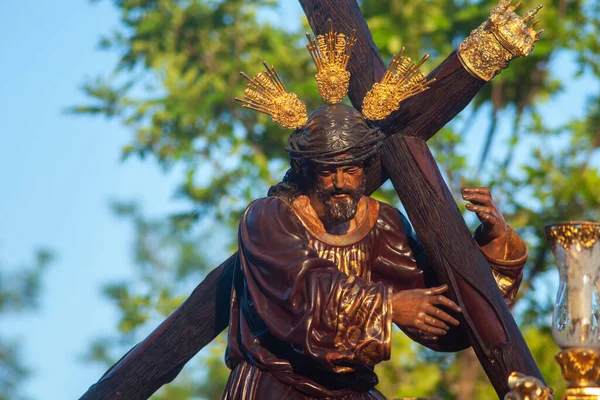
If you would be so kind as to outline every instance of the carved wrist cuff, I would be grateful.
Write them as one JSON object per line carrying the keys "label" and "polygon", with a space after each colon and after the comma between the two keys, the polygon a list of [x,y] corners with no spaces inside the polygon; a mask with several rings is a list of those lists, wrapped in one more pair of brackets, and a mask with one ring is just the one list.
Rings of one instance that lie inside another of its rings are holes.
{"label": "carved wrist cuff", "polygon": [[480,25],[477,29],[473,30],[469,36],[460,43],[458,51],[459,59],[466,70],[473,76],[486,81],[490,80],[503,69],[507,67],[511,59],[515,58],[501,43],[496,36],[488,27],[488,20]]}
{"label": "carved wrist cuff", "polygon": [[506,242],[499,248],[491,243],[482,245],[478,239],[480,235],[481,225],[475,230],[474,238],[485,257],[495,270],[507,274],[511,274],[515,276],[521,271],[528,257],[528,249],[526,244],[510,226],[507,226],[507,233]]}

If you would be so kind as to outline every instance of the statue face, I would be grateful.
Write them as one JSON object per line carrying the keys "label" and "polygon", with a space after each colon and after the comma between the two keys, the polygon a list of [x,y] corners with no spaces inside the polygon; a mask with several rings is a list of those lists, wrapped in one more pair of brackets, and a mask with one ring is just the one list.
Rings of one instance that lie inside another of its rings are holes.
{"label": "statue face", "polygon": [[315,183],[314,189],[323,205],[327,215],[331,222],[343,222],[350,221],[356,214],[359,202],[365,191],[366,179],[363,163],[338,166],[320,165],[315,168]]}

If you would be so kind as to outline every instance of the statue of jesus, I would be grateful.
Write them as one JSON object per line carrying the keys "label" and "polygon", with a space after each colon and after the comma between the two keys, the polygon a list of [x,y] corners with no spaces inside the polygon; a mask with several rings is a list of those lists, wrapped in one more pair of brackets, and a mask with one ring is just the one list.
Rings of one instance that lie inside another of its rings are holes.
{"label": "statue of jesus", "polygon": [[[447,286],[441,286],[406,218],[394,207],[365,196],[366,172],[380,145],[381,134],[368,126],[361,113],[346,105],[326,105],[314,111],[304,126],[294,131],[287,142],[292,164],[283,181],[270,189],[268,197],[254,201],[245,212],[239,227],[239,255],[235,266],[226,360],[231,372],[223,398],[229,400],[341,398],[346,399],[386,399],[375,387],[378,381],[373,366],[391,357],[392,322],[418,342],[438,351],[455,351],[470,345],[455,316],[462,311],[453,301],[444,296]],[[481,223],[473,237],[486,257],[507,303],[511,303],[518,290],[527,253],[526,245],[504,220],[487,188],[464,188],[462,192],[468,209],[476,213]]]}
{"label": "statue of jesus", "polygon": [[[487,188],[463,188],[462,195],[481,222],[472,239],[425,143],[433,134],[465,107],[482,85],[508,66],[511,59],[528,55],[541,32],[528,25],[540,6],[519,17],[511,0],[501,0],[484,23],[474,30],[447,59],[427,77],[418,70],[427,57],[417,64],[401,54],[394,57],[384,74],[369,70],[365,53],[373,50],[365,40],[364,22],[356,2],[300,1],[320,11],[327,2],[329,15],[345,10],[338,22],[354,21],[359,29],[359,51],[352,70],[366,81],[381,78],[365,96],[360,79],[354,83],[353,107],[340,104],[350,88],[350,73],[346,68],[357,38],[352,32],[334,32],[330,21],[327,33],[309,41],[308,48],[317,68],[317,87],[326,103],[307,117],[306,107],[294,93],[288,93],[272,66],[250,80],[242,101],[245,106],[271,115],[274,122],[292,130],[286,149],[292,160],[283,181],[269,189],[268,196],[251,203],[239,224],[239,251],[209,275],[184,304],[92,386],[81,399],[118,398],[145,398],[174,378],[189,359],[224,328],[229,317],[227,365],[232,370],[222,398],[227,399],[385,399],[376,389],[375,365],[391,357],[392,322],[415,341],[437,351],[457,351],[472,345],[499,396],[508,392],[507,377],[516,370],[541,379],[541,375],[505,303],[511,306],[520,284],[527,253],[526,245],[504,220]],[[401,211],[367,196],[389,176],[423,240],[423,247]]]}

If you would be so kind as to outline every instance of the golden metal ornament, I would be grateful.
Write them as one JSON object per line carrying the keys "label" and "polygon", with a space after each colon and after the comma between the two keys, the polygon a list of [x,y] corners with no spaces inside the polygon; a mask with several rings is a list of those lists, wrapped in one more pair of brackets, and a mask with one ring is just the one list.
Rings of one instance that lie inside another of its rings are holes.
{"label": "golden metal ornament", "polygon": [[600,351],[589,349],[567,349],[557,354],[556,359],[561,367],[563,377],[568,381],[568,387],[597,386],[600,384]]}
{"label": "golden metal ornament", "polygon": [[329,30],[325,35],[318,35],[315,41],[308,33],[306,35],[309,42],[306,46],[310,53],[317,68],[318,73],[315,77],[318,85],[318,89],[321,96],[327,103],[332,104],[340,103],[346,95],[349,87],[350,75],[346,68],[352,49],[356,42],[355,30],[348,39],[343,33],[334,32],[331,20],[328,20]]}
{"label": "golden metal ornament", "polygon": [[566,249],[567,249],[574,244],[581,248],[590,249],[600,238],[600,223],[581,221],[582,222],[574,221],[570,222],[547,225],[545,228],[545,232],[548,240],[554,247],[558,243]]}
{"label": "golden metal ornament", "polygon": [[260,73],[253,79],[243,73],[241,73],[244,78],[248,80],[248,86],[244,93],[244,99],[234,98],[239,102],[243,103],[243,107],[249,108],[266,114],[271,115],[273,121],[288,129],[295,129],[303,126],[307,119],[307,112],[305,104],[298,98],[296,94],[287,92],[280,78],[274,68],[263,63],[266,69],[266,73]]}
{"label": "golden metal ornament", "polygon": [[515,6],[511,5],[512,0],[501,0],[491,13],[489,19],[472,32],[459,46],[459,58],[464,67],[474,76],[487,81],[491,80],[495,75],[508,66],[509,62],[514,58],[528,56],[543,31],[535,31],[534,27],[539,21],[535,21],[530,26],[526,24],[535,16],[542,6],[539,5],[521,17],[514,13],[515,9],[520,5],[520,1]]}
{"label": "golden metal ornament", "polygon": [[404,46],[399,54],[395,55],[388,66],[381,83],[375,83],[373,87],[366,95],[363,102],[362,112],[365,117],[370,120],[381,120],[385,118],[394,111],[398,109],[401,101],[416,94],[429,89],[429,85],[436,79],[427,80],[424,74],[420,71],[420,67],[428,60],[429,55],[425,55],[418,63],[414,63],[409,57],[403,57],[404,50]]}
{"label": "golden metal ornament", "polygon": [[553,390],[547,387],[537,378],[517,372],[512,372],[507,380],[511,391],[505,395],[504,400],[554,400],[554,395]]}
{"label": "golden metal ornament", "polygon": [[556,359],[561,367],[563,376],[567,382],[567,389],[562,400],[596,400],[600,399],[600,351],[591,349],[579,349],[575,348],[564,350],[557,354]]}

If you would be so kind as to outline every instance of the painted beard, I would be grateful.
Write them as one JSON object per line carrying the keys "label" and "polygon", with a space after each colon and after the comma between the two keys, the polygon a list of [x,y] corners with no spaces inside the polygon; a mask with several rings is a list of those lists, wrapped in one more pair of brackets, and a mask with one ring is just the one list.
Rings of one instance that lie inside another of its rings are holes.
{"label": "painted beard", "polygon": [[[363,179],[359,186],[355,190],[343,189],[338,191],[334,190],[324,190],[317,185],[316,190],[317,194],[327,209],[329,219],[332,221],[341,222],[346,222],[351,220],[356,214],[359,202],[364,193],[366,184],[366,179]],[[344,198],[337,198],[333,195],[341,195],[342,193],[348,196]]]}

